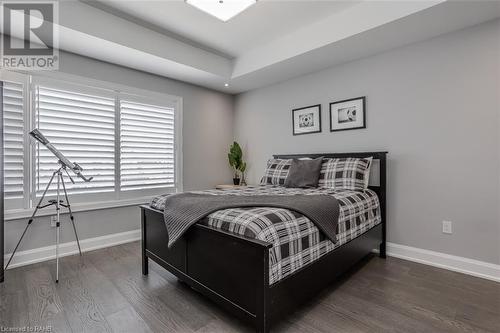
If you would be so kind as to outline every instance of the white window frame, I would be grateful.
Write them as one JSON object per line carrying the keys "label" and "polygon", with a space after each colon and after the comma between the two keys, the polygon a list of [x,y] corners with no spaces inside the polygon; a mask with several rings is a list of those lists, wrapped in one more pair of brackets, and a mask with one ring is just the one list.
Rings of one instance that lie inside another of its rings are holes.
{"label": "white window frame", "polygon": [[[181,138],[179,137],[178,114],[175,110],[174,113],[174,174],[175,184],[173,188],[161,188],[141,190],[147,196],[153,196],[165,193],[174,193],[177,191],[182,191],[182,184],[178,177],[179,172],[178,153],[178,144]],[[170,101],[163,101],[155,97],[146,97],[134,94],[120,92],[119,97],[126,100],[139,103],[150,104],[154,104],[165,107],[171,107],[177,110],[177,104]],[[116,163],[117,167],[116,178],[116,189],[119,193],[119,199],[130,199],[134,197],[133,193],[139,190],[134,190],[120,191],[121,181],[120,176],[121,168],[120,170],[121,151],[120,142],[118,142],[116,146],[118,150],[116,156],[118,156]],[[117,126],[120,127],[120,119],[116,119]],[[120,117],[119,104],[116,115]],[[118,129],[118,140],[120,140],[120,129]],[[179,185],[181,190],[179,190]]]}
{"label": "white window frame", "polygon": [[[72,210],[75,212],[129,206],[147,203],[157,194],[183,192],[183,173],[182,126],[183,101],[182,97],[130,87],[124,85],[84,78],[77,76],[60,73],[53,73],[37,75],[31,75],[13,72],[0,71],[1,78],[7,81],[23,82],[25,100],[23,110],[24,114],[24,166],[24,188],[23,209],[5,209],[5,220],[12,220],[29,217],[32,213],[37,202],[35,187],[36,178],[35,171],[35,149],[28,134],[35,123],[35,102],[34,98],[36,85],[44,85],[49,87],[69,90],[76,88],[78,92],[104,94],[115,97],[115,187],[114,196],[112,200],[91,200],[99,195],[89,194],[79,195],[76,203],[72,200],[76,196],[71,194]],[[120,107],[118,101],[121,97],[143,103],[152,103],[162,106],[175,108],[174,117],[174,139],[175,143],[174,160],[175,186],[171,188],[164,188],[140,190],[120,191]],[[37,216],[53,215],[54,211],[46,210],[40,210]],[[109,198],[111,192],[105,197]]]}
{"label": "white window frame", "polygon": [[23,191],[25,194],[22,199],[5,199],[5,211],[24,210],[30,208],[30,198],[29,193],[31,193],[30,172],[31,174],[31,152],[29,139],[26,134],[29,132],[30,115],[29,111],[30,107],[30,95],[29,90],[30,84],[30,80],[29,76],[14,72],[0,70],[0,80],[18,83],[23,85],[23,130],[24,134],[23,147],[23,163],[24,167],[23,174],[24,181],[23,182]]}
{"label": "white window frame", "polygon": [[[31,114],[31,128],[34,128],[36,123],[36,87],[41,86],[61,90],[73,91],[84,94],[101,96],[115,100],[116,92],[109,90],[75,84],[68,82],[32,76],[30,92],[32,101]],[[72,204],[83,204],[87,203],[107,201],[111,193],[115,194],[114,200],[118,200],[116,190],[114,191],[99,193],[90,193],[72,194],[70,199]],[[41,195],[37,195],[35,170],[36,172],[35,144],[31,144],[32,152],[32,169],[33,171],[31,179],[32,185],[31,202],[33,208],[39,200]],[[48,200],[56,198],[53,196],[47,195],[46,197]],[[70,180],[65,176],[64,180],[67,184]],[[117,134],[115,130],[115,148],[116,144]],[[70,176],[74,176],[70,171]],[[39,147],[42,149],[47,149],[43,147]],[[87,174],[84,169],[84,174]],[[86,176],[90,177],[91,175]]]}

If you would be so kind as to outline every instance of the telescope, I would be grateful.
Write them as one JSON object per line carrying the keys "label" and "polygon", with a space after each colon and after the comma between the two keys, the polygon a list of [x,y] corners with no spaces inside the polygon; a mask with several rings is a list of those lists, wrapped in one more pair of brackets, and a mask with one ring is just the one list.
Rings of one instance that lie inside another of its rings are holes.
{"label": "telescope", "polygon": [[[57,149],[52,145],[49,141],[38,129],[33,129],[29,134],[34,138],[44,145],[48,149],[59,159],[59,163],[66,168],[72,170],[75,174],[86,182],[90,182],[94,177],[87,178],[82,174],[83,168],[79,165],[77,163],[73,163],[69,160]],[[68,176],[73,184],[75,183],[69,174]]]}
{"label": "telescope", "polygon": [[[75,182],[67,170],[69,169],[86,182],[90,182],[94,177],[87,178],[82,173],[83,169],[77,162],[72,162],[67,158],[56,148],[48,140],[37,128],[28,133],[53,153],[58,160],[59,166],[53,173],[47,185],[26,226],[5,267],[5,271],[11,262],[29,227],[32,223],[39,209],[54,206],[56,211],[56,246],[55,250],[56,260],[56,284],[59,280],[59,254],[60,232],[60,221],[61,207],[68,209],[70,220],[72,224],[80,256],[82,255],[80,244],[75,224],[74,218],[64,180],[63,170],[74,185]],[[42,203],[54,179],[57,185],[56,199],[51,199],[45,204]],[[60,200],[61,194],[61,185],[65,200]]]}

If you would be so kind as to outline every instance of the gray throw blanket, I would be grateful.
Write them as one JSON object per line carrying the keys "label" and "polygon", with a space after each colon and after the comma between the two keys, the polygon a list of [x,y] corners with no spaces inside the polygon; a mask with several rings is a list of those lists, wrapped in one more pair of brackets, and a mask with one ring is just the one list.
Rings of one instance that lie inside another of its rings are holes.
{"label": "gray throw blanket", "polygon": [[335,197],[328,195],[216,195],[192,193],[187,192],[169,196],[166,200],[164,212],[164,217],[168,234],[168,247],[170,248],[191,226],[210,214],[219,210],[242,207],[271,207],[282,208],[297,212],[307,217],[334,243],[336,243],[336,232],[339,214],[339,204]]}

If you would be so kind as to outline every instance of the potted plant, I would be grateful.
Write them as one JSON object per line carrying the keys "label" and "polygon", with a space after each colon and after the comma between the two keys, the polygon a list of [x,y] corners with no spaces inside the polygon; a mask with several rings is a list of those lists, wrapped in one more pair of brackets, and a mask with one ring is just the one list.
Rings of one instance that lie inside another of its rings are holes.
{"label": "potted plant", "polygon": [[[228,159],[230,166],[234,169],[234,173],[233,184],[238,185],[244,185],[244,172],[246,169],[246,162],[243,161],[243,154],[242,150],[240,146],[237,142],[232,142],[234,143],[230,146],[230,150],[228,154]],[[241,173],[242,178],[239,177]],[[243,183],[241,181],[243,177]]]}

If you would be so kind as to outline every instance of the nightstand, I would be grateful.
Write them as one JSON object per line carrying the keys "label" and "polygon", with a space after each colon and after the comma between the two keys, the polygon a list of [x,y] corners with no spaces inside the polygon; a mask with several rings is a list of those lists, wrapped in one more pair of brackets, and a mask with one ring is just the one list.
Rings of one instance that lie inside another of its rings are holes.
{"label": "nightstand", "polygon": [[215,188],[220,190],[235,189],[240,188],[245,186],[229,184],[219,184],[221,185],[216,185]]}

